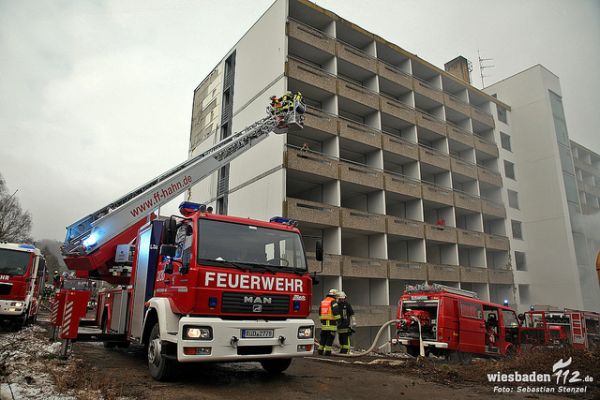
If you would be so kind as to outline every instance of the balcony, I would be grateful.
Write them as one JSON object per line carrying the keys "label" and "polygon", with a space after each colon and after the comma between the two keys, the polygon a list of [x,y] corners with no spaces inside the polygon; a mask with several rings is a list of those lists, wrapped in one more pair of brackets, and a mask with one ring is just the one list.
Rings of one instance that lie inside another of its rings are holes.
{"label": "balcony", "polygon": [[339,172],[340,180],[353,183],[364,186],[382,190],[384,187],[384,176],[383,172],[374,170],[370,168],[352,164],[340,163]]}
{"label": "balcony", "polygon": [[488,283],[488,268],[469,267],[465,267],[461,266],[460,269],[460,281],[468,283]]}
{"label": "balcony", "polygon": [[485,242],[486,248],[493,250],[505,251],[509,251],[509,240],[507,237],[503,236],[489,234],[485,234]]}
{"label": "balcony", "polygon": [[375,75],[377,72],[377,61],[360,50],[353,47],[349,45],[342,43],[338,41],[336,45],[336,54],[338,58],[360,67],[364,69],[373,72]]}
{"label": "balcony", "polygon": [[502,178],[500,174],[490,170],[484,167],[477,166],[478,176],[479,180],[494,186],[502,187]]}
{"label": "balcony", "polygon": [[339,133],[340,137],[360,143],[377,148],[381,148],[381,140],[382,134],[378,131],[367,127],[344,119],[339,119]]}
{"label": "balcony", "polygon": [[288,36],[333,55],[335,54],[336,44],[335,40],[329,37],[324,33],[311,27],[292,20],[289,20],[287,24]]}
{"label": "balcony", "polygon": [[408,90],[413,90],[413,86],[414,78],[389,65],[379,61],[378,64],[378,72],[379,76],[399,85],[403,87]]}
{"label": "balcony", "polygon": [[497,158],[499,155],[499,151],[497,145],[486,140],[478,136],[474,136],[474,143],[475,149]]}
{"label": "balcony", "polygon": [[427,264],[418,262],[403,261],[393,260],[388,260],[389,270],[389,278],[392,279],[413,280],[426,281],[428,269],[427,268]]}
{"label": "balcony", "polygon": [[405,177],[399,175],[385,174],[385,190],[388,191],[416,198],[421,198],[422,194],[421,183],[418,181]]}
{"label": "balcony", "polygon": [[291,148],[288,148],[285,154],[285,164],[286,168],[306,173],[334,179],[338,179],[338,162],[334,160],[313,152],[299,150]]}
{"label": "balcony", "polygon": [[446,171],[450,170],[450,159],[449,155],[427,147],[421,145],[419,148],[419,158],[421,162],[437,167]]}
{"label": "balcony", "polygon": [[492,128],[495,127],[494,119],[493,119],[492,115],[476,107],[471,107],[471,118],[475,120]]}
{"label": "balcony", "polygon": [[510,270],[506,270],[488,269],[489,281],[490,284],[503,284],[512,285],[514,282],[513,272]]}
{"label": "balcony", "polygon": [[444,103],[444,94],[443,92],[432,87],[428,84],[418,79],[414,79],[414,90],[415,92],[439,103],[442,104]]}
{"label": "balcony", "polygon": [[439,242],[452,243],[457,243],[457,237],[456,228],[445,226],[437,225],[425,224],[425,239]]}
{"label": "balcony", "polygon": [[474,147],[474,135],[459,128],[455,126],[447,124],[447,134],[450,139],[463,144],[469,147]]}
{"label": "balcony", "polygon": [[454,194],[454,201],[455,207],[470,211],[477,212],[475,213],[481,212],[481,202],[480,198],[476,197],[463,193],[455,191]]}
{"label": "balcony", "polygon": [[481,199],[482,213],[486,215],[502,218],[506,218],[506,210],[504,206],[485,199]]}
{"label": "balcony", "polygon": [[416,120],[415,110],[399,102],[385,97],[381,97],[380,101],[381,111],[385,113],[412,124],[415,124]]}
{"label": "balcony", "polygon": [[335,276],[340,276],[341,270],[342,256],[337,255],[325,254],[323,258],[323,262],[317,261],[316,258],[315,253],[309,252],[306,253],[308,264],[309,272],[316,272],[320,275]]}
{"label": "balcony", "polygon": [[352,229],[361,231],[376,232],[384,233],[386,229],[385,217],[384,215],[376,214],[349,209],[341,209],[341,226],[344,228]]}
{"label": "balcony", "polygon": [[422,199],[433,202],[450,206],[454,205],[453,191],[449,189],[425,183],[422,183]]}
{"label": "balcony", "polygon": [[337,83],[337,94],[342,97],[352,100],[363,105],[371,108],[375,110],[379,110],[379,99],[377,95],[369,90],[363,87],[353,83],[343,80],[339,79]]}
{"label": "balcony", "polygon": [[337,118],[334,116],[323,112],[311,107],[308,107],[305,113],[305,119],[304,124],[305,128],[310,128],[324,132],[334,135],[338,134],[338,125]]}
{"label": "balcony", "polygon": [[470,178],[477,179],[477,168],[475,164],[463,161],[457,158],[451,158],[451,168],[452,172],[465,176]]}
{"label": "balcony", "polygon": [[383,145],[383,149],[388,152],[403,156],[410,159],[414,160],[418,160],[419,156],[419,148],[416,143],[408,142],[407,140],[391,135],[386,134],[382,135]]}
{"label": "balcony", "polygon": [[418,126],[446,137],[447,132],[446,131],[446,126],[445,122],[422,112],[417,112],[417,116],[416,120]]}
{"label": "balcony", "polygon": [[339,208],[325,204],[298,199],[288,198],[284,203],[284,214],[289,218],[295,220],[311,223],[322,226],[334,226],[336,227],[340,225],[340,212]]}
{"label": "balcony", "polygon": [[460,270],[458,266],[448,265],[428,264],[428,280],[431,281],[459,282],[460,278]]}
{"label": "balcony", "polygon": [[364,258],[347,256],[343,256],[342,271],[342,276],[347,277],[370,278],[387,278],[388,273],[387,266],[387,260],[383,260],[372,258]]}
{"label": "balcony", "polygon": [[424,238],[424,223],[422,222],[404,219],[393,216],[387,216],[386,218],[387,234],[393,235],[420,239]]}
{"label": "balcony", "polygon": [[485,238],[484,233],[480,232],[465,230],[461,229],[457,229],[458,237],[458,244],[467,246],[476,247],[485,247]]}
{"label": "balcony", "polygon": [[382,325],[391,319],[391,307],[386,305],[376,306],[367,306],[357,305],[352,307],[356,314],[355,315],[357,325],[362,327],[367,326],[373,326],[378,327]]}
{"label": "balcony", "polygon": [[445,106],[454,110],[466,116],[466,117],[470,117],[470,106],[466,103],[459,99],[444,92],[444,104]]}
{"label": "balcony", "polygon": [[331,93],[336,93],[336,78],[328,73],[314,66],[304,63],[290,57],[287,63],[287,76],[296,80],[304,82],[310,85]]}

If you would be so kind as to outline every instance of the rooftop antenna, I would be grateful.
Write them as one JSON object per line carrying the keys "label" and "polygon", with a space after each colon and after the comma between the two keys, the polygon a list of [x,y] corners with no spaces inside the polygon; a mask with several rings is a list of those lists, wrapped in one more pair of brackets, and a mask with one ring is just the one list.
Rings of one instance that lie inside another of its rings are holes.
{"label": "rooftop antenna", "polygon": [[495,65],[485,65],[484,63],[487,61],[493,61],[493,59],[491,58],[482,58],[480,55],[479,49],[477,50],[478,54],[478,58],[479,62],[480,73],[482,84],[482,88],[485,88],[484,79],[485,77],[489,77],[489,75],[484,75],[483,71],[486,69],[495,67],[493,66]]}

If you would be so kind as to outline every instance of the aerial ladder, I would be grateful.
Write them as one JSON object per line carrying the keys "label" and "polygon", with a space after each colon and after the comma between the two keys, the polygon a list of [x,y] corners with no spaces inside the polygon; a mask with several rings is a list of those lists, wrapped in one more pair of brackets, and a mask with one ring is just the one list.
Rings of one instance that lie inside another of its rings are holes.
{"label": "aerial ladder", "polygon": [[272,132],[279,134],[303,128],[305,106],[299,94],[294,96],[289,96],[289,103],[276,107],[272,105],[267,107],[267,116],[240,131],[222,140],[213,147],[165,172],[128,193],[67,227],[67,233],[62,252],[66,263],[71,270],[75,270],[78,277],[101,279],[113,284],[127,284],[129,279],[127,273],[116,259],[115,255],[119,244],[132,242],[136,236],[138,229],[150,219],[156,218],[156,212],[161,206],[170,201],[262,141]]}

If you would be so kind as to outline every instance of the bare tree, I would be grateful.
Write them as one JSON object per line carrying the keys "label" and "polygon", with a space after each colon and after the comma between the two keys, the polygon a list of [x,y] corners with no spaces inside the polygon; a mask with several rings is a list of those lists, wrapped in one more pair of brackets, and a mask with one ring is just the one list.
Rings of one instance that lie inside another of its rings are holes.
{"label": "bare tree", "polygon": [[4,180],[0,174],[0,241],[24,243],[31,243],[32,239],[30,235],[32,223],[31,216],[28,211],[22,209],[18,200],[15,196],[17,192],[10,194]]}

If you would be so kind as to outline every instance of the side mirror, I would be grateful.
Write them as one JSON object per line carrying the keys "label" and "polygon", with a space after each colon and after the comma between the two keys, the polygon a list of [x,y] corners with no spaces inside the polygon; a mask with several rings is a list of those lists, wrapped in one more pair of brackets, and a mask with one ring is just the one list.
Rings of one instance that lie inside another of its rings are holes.
{"label": "side mirror", "polygon": [[173,244],[162,244],[160,248],[160,255],[162,256],[166,256],[172,258],[175,256],[177,250],[177,246]]}
{"label": "side mirror", "polygon": [[162,241],[163,245],[165,244],[170,245],[174,245],[176,241],[177,229],[177,222],[175,218],[171,217],[169,219],[165,220],[163,230]]}
{"label": "side mirror", "polygon": [[525,317],[523,313],[520,314],[519,313],[517,317],[519,321],[523,322],[525,319]]}
{"label": "side mirror", "polygon": [[315,249],[316,256],[316,260],[319,261],[323,261],[323,246],[321,241],[317,241],[316,244],[316,251]]}
{"label": "side mirror", "polygon": [[318,277],[316,272],[314,272],[311,277],[312,283],[314,285],[319,285],[320,281],[320,278]]}
{"label": "side mirror", "polygon": [[182,257],[182,265],[179,270],[180,275],[181,274],[187,274],[189,271],[190,264],[191,258],[191,251],[188,249],[183,252]]}

